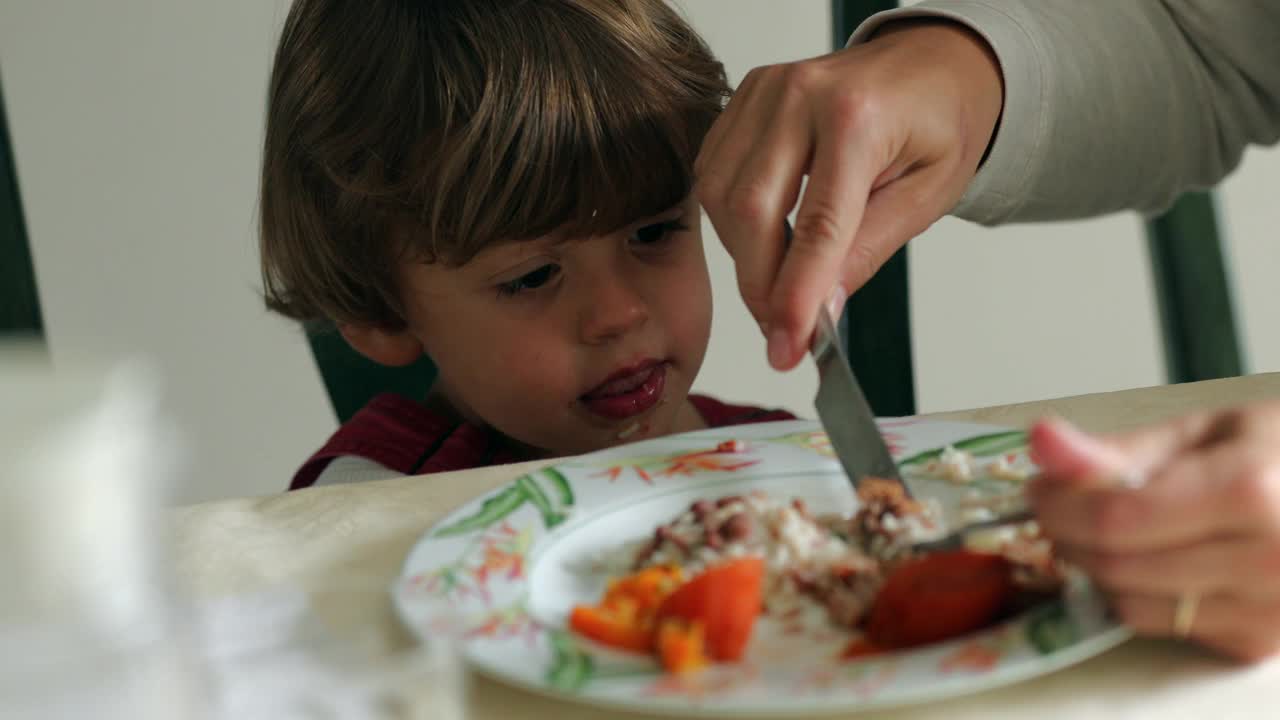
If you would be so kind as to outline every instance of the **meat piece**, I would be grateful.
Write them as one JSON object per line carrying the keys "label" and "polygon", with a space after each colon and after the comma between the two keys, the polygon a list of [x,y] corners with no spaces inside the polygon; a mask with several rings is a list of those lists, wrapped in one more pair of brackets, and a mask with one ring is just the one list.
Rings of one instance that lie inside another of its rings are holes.
{"label": "meat piece", "polygon": [[715,508],[723,508],[733,503],[740,502],[744,499],[739,495],[731,495],[729,496],[721,497],[715,501]]}
{"label": "meat piece", "polygon": [[738,512],[726,519],[720,526],[718,530],[721,537],[728,542],[738,542],[747,540],[752,536],[755,525],[750,516],[744,512]]}
{"label": "meat piece", "polygon": [[898,482],[888,479],[868,476],[861,480],[858,490],[858,496],[862,507],[858,513],[873,512],[878,515],[890,514],[899,517],[904,517],[918,514],[923,511],[921,504],[909,497]]}
{"label": "meat piece", "polygon": [[717,527],[713,526],[711,522],[704,520],[703,532],[705,545],[711,549],[718,550],[722,548],[724,544],[724,540]]}
{"label": "meat piece", "polygon": [[894,481],[875,477],[866,477],[860,483],[858,493],[860,507],[848,524],[846,534],[859,547],[873,556],[885,560],[892,560],[908,547],[911,538],[907,536],[911,528],[908,519],[924,516],[924,507],[906,494],[900,484]]}
{"label": "meat piece", "polygon": [[688,543],[682,538],[669,526],[664,526],[659,527],[656,531],[656,536],[660,545],[663,543],[669,543],[676,546],[681,552],[687,554],[690,549]]}

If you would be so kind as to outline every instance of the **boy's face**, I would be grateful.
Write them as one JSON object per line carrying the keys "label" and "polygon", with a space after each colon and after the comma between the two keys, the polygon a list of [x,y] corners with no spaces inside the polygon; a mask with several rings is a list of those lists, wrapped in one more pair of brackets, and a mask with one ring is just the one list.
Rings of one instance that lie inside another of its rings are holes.
{"label": "boy's face", "polygon": [[436,263],[407,265],[400,274],[410,334],[438,366],[444,395],[463,413],[488,424],[517,441],[557,454],[578,453],[684,429],[689,417],[685,399],[702,362],[710,333],[712,295],[701,240],[698,205],[691,199],[666,212],[605,236],[586,238],[551,237],[490,247],[459,269]]}

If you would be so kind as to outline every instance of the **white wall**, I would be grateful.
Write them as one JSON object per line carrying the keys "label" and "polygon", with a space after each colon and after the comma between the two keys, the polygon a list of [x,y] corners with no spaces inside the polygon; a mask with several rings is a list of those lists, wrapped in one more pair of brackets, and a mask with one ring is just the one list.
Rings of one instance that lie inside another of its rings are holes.
{"label": "white wall", "polygon": [[[0,67],[46,324],[55,362],[143,354],[154,358],[167,376],[170,408],[196,450],[183,500],[272,492],[282,487],[295,465],[332,431],[334,421],[304,342],[288,324],[265,314],[259,301],[254,229],[256,176],[266,79],[275,35],[287,6],[286,0],[114,0],[108,4],[58,0],[5,0],[0,5]],[[988,231],[948,219],[913,243],[911,259],[920,405],[926,411],[1155,384],[1162,380],[1145,253],[1135,218],[1122,216],[1092,222]],[[1280,318],[1270,277],[1280,266],[1274,189],[1280,182],[1280,151],[1253,152],[1222,193],[1251,370],[1280,370]],[[737,82],[750,66],[820,54],[830,38],[827,0],[680,0]],[[809,414],[815,379],[809,366],[781,377],[768,370],[759,333],[738,301],[728,258],[708,234],[717,304],[714,343],[698,387],[729,399],[784,405]]]}
{"label": "white wall", "polygon": [[284,4],[247,0],[208,2],[165,0],[114,0],[110,2],[7,0],[0,4],[0,66],[47,334],[55,364],[85,358],[143,354],[154,358],[164,373],[170,408],[194,450],[183,500],[268,492],[283,487],[292,468],[333,429],[334,421],[302,339],[287,324],[265,314],[259,301],[254,228],[256,176],[268,64]]}

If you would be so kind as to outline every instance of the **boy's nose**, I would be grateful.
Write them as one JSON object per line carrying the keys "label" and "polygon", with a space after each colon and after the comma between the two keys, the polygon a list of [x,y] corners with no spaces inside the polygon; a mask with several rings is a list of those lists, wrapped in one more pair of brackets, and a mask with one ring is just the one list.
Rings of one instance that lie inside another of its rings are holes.
{"label": "boy's nose", "polygon": [[592,290],[584,298],[581,311],[580,330],[583,341],[588,344],[599,344],[619,337],[643,325],[648,319],[648,307],[639,293],[615,276],[610,278],[600,278],[593,283]]}

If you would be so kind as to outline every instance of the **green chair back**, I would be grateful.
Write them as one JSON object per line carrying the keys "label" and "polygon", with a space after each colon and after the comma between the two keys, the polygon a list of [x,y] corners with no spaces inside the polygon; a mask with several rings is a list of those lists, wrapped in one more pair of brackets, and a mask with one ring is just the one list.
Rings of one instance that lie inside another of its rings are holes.
{"label": "green chair back", "polygon": [[391,392],[418,399],[425,397],[436,377],[436,368],[425,356],[412,365],[404,367],[388,367],[372,362],[352,349],[332,324],[310,325],[306,330],[307,337],[332,405],[340,422],[345,422],[378,393]]}
{"label": "green chair back", "polygon": [[[847,301],[841,322],[842,332],[846,335],[849,361],[875,414],[882,416],[913,415],[916,411],[916,406],[909,304],[908,265],[907,250],[903,248],[894,254],[869,282]],[[859,24],[875,13],[897,7],[897,0],[832,0],[833,49],[841,49]]]}
{"label": "green chair back", "polygon": [[1237,376],[1245,373],[1233,308],[1231,288],[1220,240],[1213,195],[1205,192],[1192,192],[1181,197],[1169,211],[1147,223],[1148,247],[1164,343],[1164,353],[1168,382],[1175,383]]}
{"label": "green chair back", "polygon": [[15,337],[26,339],[43,337],[43,324],[36,287],[34,271],[23,214],[11,142],[7,124],[2,87],[0,87],[0,340]]}

